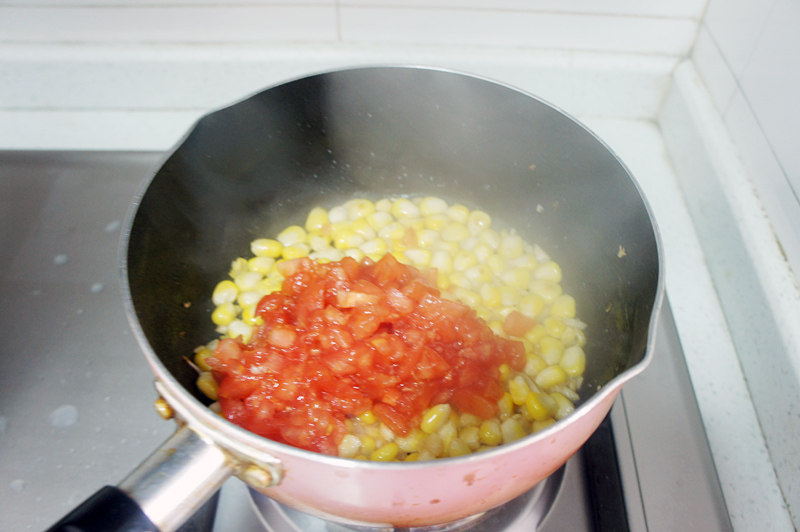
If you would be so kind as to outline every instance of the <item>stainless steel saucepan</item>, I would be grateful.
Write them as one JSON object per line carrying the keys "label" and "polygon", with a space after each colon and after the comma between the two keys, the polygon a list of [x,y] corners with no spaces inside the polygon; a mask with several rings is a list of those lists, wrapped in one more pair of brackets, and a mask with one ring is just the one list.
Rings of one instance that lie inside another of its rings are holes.
{"label": "stainless steel saucepan", "polygon": [[[419,67],[368,67],[320,73],[275,86],[201,118],[166,160],[137,200],[128,228],[123,267],[130,321],[155,376],[160,406],[178,420],[176,433],[120,485],[105,487],[52,530],[175,529],[233,474],[281,503],[339,522],[407,527],[446,523],[491,509],[521,494],[561,466],[588,439],[609,410],[622,385],[648,365],[664,286],[659,236],[647,204],[629,171],[604,143],[574,119],[530,94],[471,75]],[[547,429],[496,449],[468,456],[413,463],[374,463],[320,455],[264,439],[233,425],[207,408],[208,401],[194,388],[195,372],[182,358],[215,336],[210,318],[212,289],[227,273],[232,258],[248,253],[250,241],[302,220],[312,205],[332,205],[355,196],[434,195],[480,208],[545,249],[563,267],[563,287],[577,299],[580,318],[587,323],[587,368],[577,411]]]}

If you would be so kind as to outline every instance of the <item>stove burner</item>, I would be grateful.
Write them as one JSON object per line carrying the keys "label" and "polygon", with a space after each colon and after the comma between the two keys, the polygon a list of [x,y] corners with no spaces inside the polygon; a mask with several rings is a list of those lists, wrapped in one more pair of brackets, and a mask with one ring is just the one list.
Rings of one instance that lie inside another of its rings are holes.
{"label": "stove burner", "polygon": [[557,471],[527,492],[497,508],[453,522],[444,524],[409,528],[396,528],[380,526],[341,524],[293,509],[253,490],[249,490],[252,505],[259,520],[266,530],[273,532],[461,532],[470,531],[474,532],[487,531],[528,532],[536,530],[549,511],[563,482],[565,466]]}

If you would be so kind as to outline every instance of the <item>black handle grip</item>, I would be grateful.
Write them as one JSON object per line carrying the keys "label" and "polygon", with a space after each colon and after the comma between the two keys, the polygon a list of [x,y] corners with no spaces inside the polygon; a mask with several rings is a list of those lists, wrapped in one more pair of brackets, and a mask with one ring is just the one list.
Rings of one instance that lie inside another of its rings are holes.
{"label": "black handle grip", "polygon": [[143,512],[137,503],[121,490],[113,486],[104,486],[65,516],[57,523],[46,531],[51,532],[158,532],[158,529]]}

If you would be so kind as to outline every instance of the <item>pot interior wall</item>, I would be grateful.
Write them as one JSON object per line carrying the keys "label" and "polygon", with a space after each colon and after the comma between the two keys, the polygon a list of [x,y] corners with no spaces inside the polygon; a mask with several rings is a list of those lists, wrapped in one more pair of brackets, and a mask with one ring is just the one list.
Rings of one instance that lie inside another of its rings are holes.
{"label": "pot interior wall", "polygon": [[585,128],[534,97],[487,81],[449,72],[410,68],[367,68],[316,75],[275,87],[202,118],[157,173],[141,201],[132,224],[127,256],[128,280],[136,315],[150,345],[162,362],[190,392],[202,400],[193,385],[194,373],[181,357],[216,336],[209,318],[213,286],[227,274],[232,258],[248,255],[250,240],[269,235],[292,223],[304,223],[305,214],[314,205],[332,206],[354,196],[436,195],[490,212],[496,226],[514,227],[527,241],[539,243],[563,267],[565,290],[577,298],[579,317],[587,323],[588,364],[583,397],[643,358],[658,281],[658,250],[652,222],[638,190],[624,166]]}

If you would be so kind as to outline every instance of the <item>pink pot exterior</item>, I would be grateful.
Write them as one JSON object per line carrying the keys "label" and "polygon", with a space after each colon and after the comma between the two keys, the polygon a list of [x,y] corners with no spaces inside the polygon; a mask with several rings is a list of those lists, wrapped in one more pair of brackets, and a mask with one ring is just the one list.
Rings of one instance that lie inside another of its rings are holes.
{"label": "pink pot exterior", "polygon": [[410,527],[446,523],[483,512],[502,504],[527,491],[559,468],[582,446],[608,413],[620,389],[606,390],[602,400],[590,408],[578,411],[549,430],[496,450],[454,460],[438,460],[422,463],[378,464],[389,467],[365,467],[363,462],[342,460],[340,466],[327,463],[323,465],[308,458],[275,453],[285,468],[285,476],[279,486],[262,490],[265,495],[299,510],[335,521]]}

